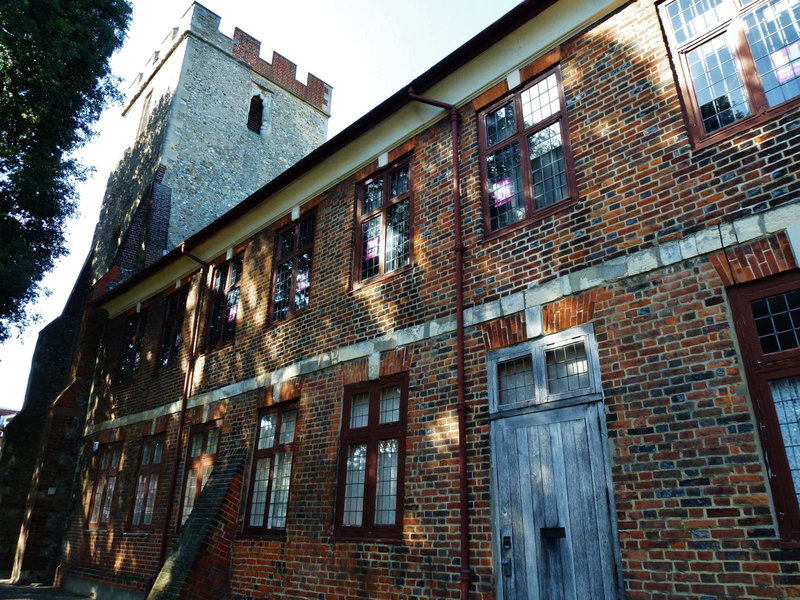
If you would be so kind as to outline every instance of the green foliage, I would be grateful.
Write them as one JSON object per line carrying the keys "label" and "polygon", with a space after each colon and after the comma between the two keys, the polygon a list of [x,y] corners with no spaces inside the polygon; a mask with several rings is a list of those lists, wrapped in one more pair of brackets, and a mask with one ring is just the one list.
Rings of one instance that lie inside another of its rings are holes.
{"label": "green foliage", "polygon": [[64,254],[64,221],[76,211],[74,183],[85,176],[85,169],[69,155],[91,137],[91,128],[108,100],[119,96],[110,73],[108,58],[121,45],[130,19],[131,7],[128,0],[0,0],[0,342],[9,337],[12,327],[21,328],[31,321],[24,306],[39,295],[41,278],[53,265],[55,259]]}

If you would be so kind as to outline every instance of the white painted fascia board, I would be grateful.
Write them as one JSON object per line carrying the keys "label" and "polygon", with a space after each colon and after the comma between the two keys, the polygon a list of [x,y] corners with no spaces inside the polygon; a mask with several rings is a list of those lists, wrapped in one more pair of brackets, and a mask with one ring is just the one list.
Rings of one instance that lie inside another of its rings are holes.
{"label": "white painted fascia board", "polygon": [[468,102],[507,77],[510,72],[527,64],[532,60],[539,57],[629,1],[625,0],[563,0],[554,4],[507,36],[503,38],[479,56],[458,69],[428,90],[424,90],[424,95],[460,106]]}
{"label": "white painted fascia board", "polygon": [[[191,249],[193,254],[206,261],[212,260],[227,249],[247,239],[291,211],[292,207],[307,202],[337,184],[380,155],[429,127],[448,113],[444,110],[415,102],[406,105],[361,136],[262,202],[240,218],[212,236],[205,242]],[[455,71],[430,89],[417,91],[451,104],[464,105],[497,82],[506,78],[509,72],[525,64],[624,4],[628,0],[561,0],[502,39],[482,54]],[[186,276],[197,269],[197,264],[187,259],[175,262],[152,275],[125,293],[101,305],[114,318],[140,302],[166,289],[177,279]]]}

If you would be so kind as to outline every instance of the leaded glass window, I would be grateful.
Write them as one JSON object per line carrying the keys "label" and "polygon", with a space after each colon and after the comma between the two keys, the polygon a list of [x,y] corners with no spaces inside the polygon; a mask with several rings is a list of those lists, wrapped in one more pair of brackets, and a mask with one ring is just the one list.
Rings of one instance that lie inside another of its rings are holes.
{"label": "leaded glass window", "polygon": [[345,390],[342,435],[340,450],[340,479],[338,492],[335,533],[340,536],[365,538],[376,537],[398,538],[402,532],[403,494],[402,490],[405,449],[405,431],[407,396],[407,377],[403,374],[385,378],[368,384],[349,386]]}
{"label": "leaded glass window", "polygon": [[272,321],[281,321],[308,306],[310,297],[312,261],[315,221],[315,214],[312,213],[280,230],[277,235],[277,242],[272,309]]}
{"label": "leaded glass window", "polygon": [[163,450],[163,436],[144,438],[142,445],[142,449],[134,499],[134,508],[131,523],[132,529],[148,529],[152,522],[153,515],[158,488]]}
{"label": "leaded glass window", "polygon": [[126,381],[125,380],[136,373],[141,365],[143,356],[142,347],[146,321],[146,311],[142,311],[131,315],[127,318],[125,324],[124,341],[119,370],[119,382]]}
{"label": "leaded glass window", "polygon": [[210,319],[208,339],[208,349],[213,349],[224,345],[234,340],[239,306],[241,277],[243,269],[243,255],[240,254],[216,267],[212,278]]}
{"label": "leaded glass window", "polygon": [[296,403],[289,403],[262,411],[259,416],[256,431],[256,439],[253,468],[251,478],[251,487],[247,513],[247,529],[254,531],[283,531],[286,527],[297,420],[297,412]]}
{"label": "leaded glass window", "polygon": [[738,341],[738,353],[741,357],[760,441],[760,449],[764,455],[764,480],[769,483],[777,521],[765,525],[776,526],[782,542],[794,545],[800,544],[800,342],[800,277],[795,269],[774,276],[732,287],[727,290]]}
{"label": "leaded glass window", "polygon": [[182,341],[183,327],[187,298],[189,289],[186,287],[167,296],[165,303],[165,309],[161,345],[159,351],[159,365],[163,367],[176,364],[177,362]]}
{"label": "leaded glass window", "polygon": [[485,210],[487,234],[535,216],[549,214],[550,207],[575,198],[574,179],[571,171],[571,156],[567,141],[566,112],[561,89],[560,70],[554,69],[543,75],[520,91],[503,100],[500,106],[490,107],[479,115],[480,134],[485,182]]}
{"label": "leaded glass window", "polygon": [[[681,81],[685,104],[689,114],[689,128],[696,144],[711,136],[712,140],[724,136],[724,131],[736,132],[746,125],[735,127],[739,123],[756,124],[790,109],[789,102],[800,97],[800,0],[672,0],[661,5],[661,19],[666,29]],[[772,110],[783,104],[782,110]]]}
{"label": "leaded glass window", "polygon": [[189,453],[188,452],[181,512],[180,523],[184,524],[189,517],[200,494],[212,475],[219,444],[220,429],[217,423],[213,421],[193,428],[190,432]]}
{"label": "leaded glass window", "polygon": [[121,460],[122,446],[118,443],[100,445],[98,452],[98,466],[95,476],[95,482],[91,506],[89,513],[89,523],[91,527],[107,527],[111,518],[114,496]]}
{"label": "leaded glass window", "polygon": [[750,304],[761,348],[765,354],[793,349],[800,346],[799,336],[800,330],[800,291],[795,290],[758,300]]}
{"label": "leaded glass window", "polygon": [[411,163],[407,161],[393,166],[360,185],[358,189],[356,282],[364,282],[394,272],[401,268],[410,264],[412,247],[411,234],[413,216],[412,212]]}

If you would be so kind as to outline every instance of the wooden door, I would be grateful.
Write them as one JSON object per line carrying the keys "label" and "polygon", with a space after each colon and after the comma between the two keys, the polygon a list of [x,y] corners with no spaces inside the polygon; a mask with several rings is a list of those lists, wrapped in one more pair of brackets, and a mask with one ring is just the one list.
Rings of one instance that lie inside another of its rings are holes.
{"label": "wooden door", "polygon": [[602,401],[500,418],[492,422],[492,439],[495,468],[497,554],[500,566],[498,570],[498,596],[504,600],[618,600],[620,591],[619,555],[611,495],[610,476],[602,417]]}

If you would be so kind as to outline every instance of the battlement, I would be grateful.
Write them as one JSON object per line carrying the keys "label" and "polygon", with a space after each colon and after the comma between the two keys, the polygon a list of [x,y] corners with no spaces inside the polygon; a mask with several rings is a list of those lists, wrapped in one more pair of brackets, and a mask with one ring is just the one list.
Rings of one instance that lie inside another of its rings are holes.
{"label": "battlement", "polygon": [[197,2],[193,2],[182,18],[180,24],[172,29],[163,40],[160,48],[154,51],[145,64],[146,70],[138,74],[133,80],[130,86],[132,101],[137,96],[142,86],[169,56],[173,47],[189,32],[243,61],[262,76],[287,89],[300,98],[329,115],[330,111],[332,87],[309,72],[306,83],[296,80],[297,65],[274,51],[271,64],[260,57],[261,42],[238,28],[235,28],[233,39],[225,35],[219,29],[221,17]]}
{"label": "battlement", "polygon": [[297,65],[278,53],[273,51],[271,64],[260,57],[260,50],[261,42],[238,28],[234,32],[234,41],[233,52],[235,56],[248,63],[256,72],[288,89],[311,104],[330,114],[331,87],[311,73],[308,74],[306,85],[296,79],[296,73]]}

